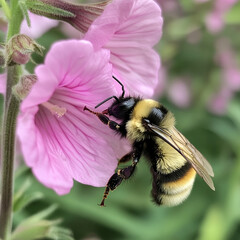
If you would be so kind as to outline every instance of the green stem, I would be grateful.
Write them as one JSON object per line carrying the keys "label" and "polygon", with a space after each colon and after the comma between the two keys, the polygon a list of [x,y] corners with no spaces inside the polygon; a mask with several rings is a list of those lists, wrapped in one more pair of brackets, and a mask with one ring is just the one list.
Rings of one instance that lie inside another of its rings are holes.
{"label": "green stem", "polygon": [[[5,95],[5,99],[3,119],[2,133],[1,140],[2,148],[1,157],[2,161],[1,172],[1,190],[0,221],[0,238],[3,240],[8,240],[10,239],[12,224],[12,208],[13,188],[14,184],[13,179],[14,159],[15,147],[15,140],[16,124],[17,116],[19,109],[19,102],[16,98],[12,93],[12,88],[18,81],[20,77],[21,70],[20,66],[15,65],[7,68],[7,82]],[[21,24],[23,17],[20,9],[18,5],[18,0],[10,0],[10,13],[12,17],[9,22],[8,29],[7,41],[14,35],[19,33]]]}
{"label": "green stem", "polygon": [[15,138],[16,122],[19,106],[19,102],[14,95],[11,95],[6,109],[4,118],[3,123],[3,129],[2,142],[3,140],[2,148],[3,152],[2,155],[3,163],[2,161],[1,184],[1,191],[2,195],[1,200],[1,208],[0,223],[1,221],[0,230],[0,237],[4,240],[10,239],[10,236],[12,224],[12,207],[13,185],[13,178],[14,158]]}
{"label": "green stem", "polygon": [[20,8],[18,4],[18,0],[11,0],[10,5],[11,16],[12,16],[9,22],[8,28],[7,41],[13,36],[16,34],[18,34],[20,31],[21,23],[23,19],[23,16]]}
{"label": "green stem", "polygon": [[4,1],[6,0],[0,0],[0,3],[2,7],[3,11],[8,19],[9,20],[10,20],[11,14],[10,15],[10,10],[8,4]]}

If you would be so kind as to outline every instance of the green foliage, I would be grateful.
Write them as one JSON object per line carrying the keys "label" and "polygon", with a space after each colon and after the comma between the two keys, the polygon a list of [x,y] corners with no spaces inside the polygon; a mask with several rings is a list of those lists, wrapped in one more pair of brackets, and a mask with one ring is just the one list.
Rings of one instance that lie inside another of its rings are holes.
{"label": "green foliage", "polygon": [[19,5],[20,7],[25,20],[26,20],[28,27],[31,27],[31,24],[28,12],[28,8],[26,4],[26,1],[24,0],[20,0],[19,3]]}
{"label": "green foliage", "polygon": [[[13,207],[15,214],[14,216],[15,220],[15,228],[11,236],[11,240],[27,240],[44,239],[46,238],[54,240],[73,240],[71,231],[67,229],[57,226],[61,223],[61,219],[51,220],[46,220],[57,208],[57,204],[54,204],[44,210],[39,211],[41,212],[33,213],[28,216],[20,216],[23,212],[24,208],[28,207],[30,204],[43,198],[43,194],[39,192],[29,191],[29,189],[32,184],[32,179],[28,177],[25,180],[26,168],[22,167],[17,171],[16,178],[16,182],[18,182],[22,177],[22,181],[20,180],[20,184],[16,186],[16,191],[14,195]],[[16,219],[20,219],[16,222]]]}
{"label": "green foliage", "polygon": [[238,1],[230,11],[226,14],[225,19],[226,23],[229,24],[239,24],[240,22],[240,13],[239,15],[240,9],[240,2]]}
{"label": "green foliage", "polygon": [[61,17],[73,17],[76,16],[72,13],[68,11],[64,10],[60,8],[55,7],[51,5],[38,0],[25,0],[25,4],[28,9],[33,12],[38,14],[50,17],[52,16]]}

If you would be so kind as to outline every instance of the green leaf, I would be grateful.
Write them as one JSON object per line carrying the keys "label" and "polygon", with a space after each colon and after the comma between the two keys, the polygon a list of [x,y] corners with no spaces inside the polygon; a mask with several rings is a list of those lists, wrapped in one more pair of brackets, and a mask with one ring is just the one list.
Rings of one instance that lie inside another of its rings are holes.
{"label": "green leaf", "polygon": [[28,9],[26,5],[26,1],[24,0],[23,1],[19,1],[19,5],[21,10],[24,17],[27,22],[28,27],[31,27],[31,23],[28,12]]}
{"label": "green leaf", "polygon": [[48,233],[48,235],[47,236],[52,239],[57,240],[74,240],[72,236],[72,232],[68,229],[60,227],[52,227]]}
{"label": "green leaf", "polygon": [[43,198],[43,194],[40,192],[35,192],[31,193],[27,193],[23,194],[20,198],[15,200],[14,198],[14,206],[13,208],[14,212],[21,210],[25,207],[31,203],[35,201]]}
{"label": "green leaf", "polygon": [[225,16],[225,23],[228,24],[239,24],[240,22],[240,2],[238,1],[239,2],[235,4],[231,9]]}
{"label": "green leaf", "polygon": [[35,13],[40,15],[47,16],[68,17],[75,17],[75,14],[72,13],[68,11],[53,6],[42,2],[37,0],[26,0],[26,5],[29,10]]}
{"label": "green leaf", "polygon": [[190,17],[183,17],[185,18],[180,18],[171,22],[168,24],[166,29],[168,34],[172,39],[177,40],[184,38],[187,35],[197,30],[198,30],[199,27],[194,23]]}
{"label": "green leaf", "polygon": [[200,235],[198,239],[199,240],[204,240],[208,239],[215,240],[219,240],[224,239],[223,237],[223,233],[225,230],[225,221],[224,216],[219,206],[212,206],[207,213],[207,214],[202,224],[200,231]]}
{"label": "green leaf", "polygon": [[18,240],[22,239],[27,240],[33,240],[41,238],[46,237],[51,227],[51,225],[56,224],[52,221],[43,220],[36,222],[28,222],[27,225],[25,221],[19,225],[13,233],[11,239],[12,240]]}
{"label": "green leaf", "polygon": [[28,223],[37,222],[40,220],[41,220],[47,217],[51,214],[57,209],[57,206],[58,205],[54,204],[53,205],[42,211],[34,215],[33,215],[25,220],[24,222]]}
{"label": "green leaf", "polygon": [[19,224],[15,230],[12,235],[11,240],[18,240],[22,239],[27,240],[33,240],[41,238],[48,238],[56,240],[73,240],[71,231],[65,228],[60,227],[56,226],[60,223],[61,223],[61,219],[51,220],[43,220],[56,210],[56,205],[53,205],[48,208],[26,219]]}
{"label": "green leaf", "polygon": [[231,119],[236,125],[239,129],[240,131],[240,112],[239,103],[236,99],[235,101],[233,101],[229,104],[228,111],[228,115]]}
{"label": "green leaf", "polygon": [[239,146],[239,134],[236,128],[234,125],[223,119],[214,119],[214,121],[213,123],[209,125],[209,130],[213,132],[230,144],[233,146],[237,147],[238,144]]}

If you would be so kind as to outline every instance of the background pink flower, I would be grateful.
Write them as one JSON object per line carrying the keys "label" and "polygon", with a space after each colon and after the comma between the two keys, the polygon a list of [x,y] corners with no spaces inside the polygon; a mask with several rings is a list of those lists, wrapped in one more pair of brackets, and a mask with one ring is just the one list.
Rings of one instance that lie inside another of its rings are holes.
{"label": "background pink flower", "polygon": [[222,114],[225,112],[229,102],[235,93],[236,92],[240,90],[240,72],[239,65],[237,61],[237,57],[228,40],[224,39],[220,39],[217,43],[217,48],[216,61],[219,66],[221,69],[220,82],[221,80],[220,88],[214,95],[210,101],[210,103],[209,107],[211,111],[218,114]]}
{"label": "background pink flower", "polygon": [[184,79],[175,79],[170,85],[169,83],[168,92],[168,96],[171,101],[177,106],[182,108],[183,107],[187,107],[190,105],[191,97],[191,91],[190,87],[188,83],[189,82]]}
{"label": "background pink flower", "polygon": [[[102,15],[95,20],[86,34],[84,39],[88,40],[93,43],[95,49],[105,48],[110,50],[111,53],[110,60],[113,66],[113,74],[121,80],[130,94],[143,96],[144,97],[150,97],[154,95],[154,90],[158,84],[158,72],[160,64],[159,56],[152,48],[159,40],[162,34],[162,25],[163,21],[160,7],[152,0],[115,0],[106,7]],[[116,87],[120,90],[119,86],[115,83]]]}
{"label": "background pink flower", "polygon": [[231,8],[237,1],[238,0],[215,0],[213,9],[206,18],[206,25],[208,29],[211,33],[217,33],[219,32],[223,29],[224,25],[224,16]]}
{"label": "background pink flower", "polygon": [[[100,50],[95,52],[91,43],[83,40],[70,40],[55,43],[47,54],[44,64],[37,67],[36,72],[38,79],[37,83],[33,86],[32,90],[21,106],[22,113],[19,118],[18,127],[18,135],[21,141],[24,158],[28,166],[31,167],[34,174],[38,180],[48,187],[53,189],[59,194],[67,194],[73,185],[73,179],[85,184],[96,186],[104,186],[111,175],[113,174],[117,164],[117,144],[121,144],[116,136],[114,137],[112,131],[103,125],[96,117],[89,113],[82,111],[85,105],[92,108],[98,103],[107,97],[117,93],[112,84],[112,68],[109,62],[109,51],[105,50]],[[121,145],[121,154],[124,154],[123,146]]]}

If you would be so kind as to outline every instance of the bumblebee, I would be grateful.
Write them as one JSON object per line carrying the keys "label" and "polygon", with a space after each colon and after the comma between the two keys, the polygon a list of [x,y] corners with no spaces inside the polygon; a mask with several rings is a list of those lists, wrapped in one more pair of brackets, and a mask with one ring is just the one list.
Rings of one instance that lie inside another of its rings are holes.
{"label": "bumblebee", "polygon": [[[132,144],[132,150],[120,159],[119,163],[126,162],[132,160],[132,165],[121,169],[118,169],[116,173],[112,175],[107,184],[102,201],[100,206],[104,206],[104,202],[108,195],[110,190],[116,189],[124,179],[129,179],[134,172],[142,154],[146,156],[151,165],[151,171],[153,179],[152,184],[152,196],[155,203],[159,205],[175,206],[183,202],[189,195],[193,186],[196,174],[197,173],[201,176],[211,189],[215,190],[213,182],[211,178],[214,174],[211,165],[203,156],[175,127],[175,120],[174,116],[170,111],[157,101],[150,99],[142,99],[138,97],[124,97],[125,92],[124,87],[120,81],[113,76],[113,77],[122,87],[123,93],[119,98],[112,96],[108,98],[96,106],[96,108],[111,99],[115,99],[113,103],[107,109],[100,113],[91,110],[85,106],[84,109],[96,115],[102,122],[122,136],[130,140]],[[112,116],[119,120],[120,123],[110,120],[108,116]]]}

